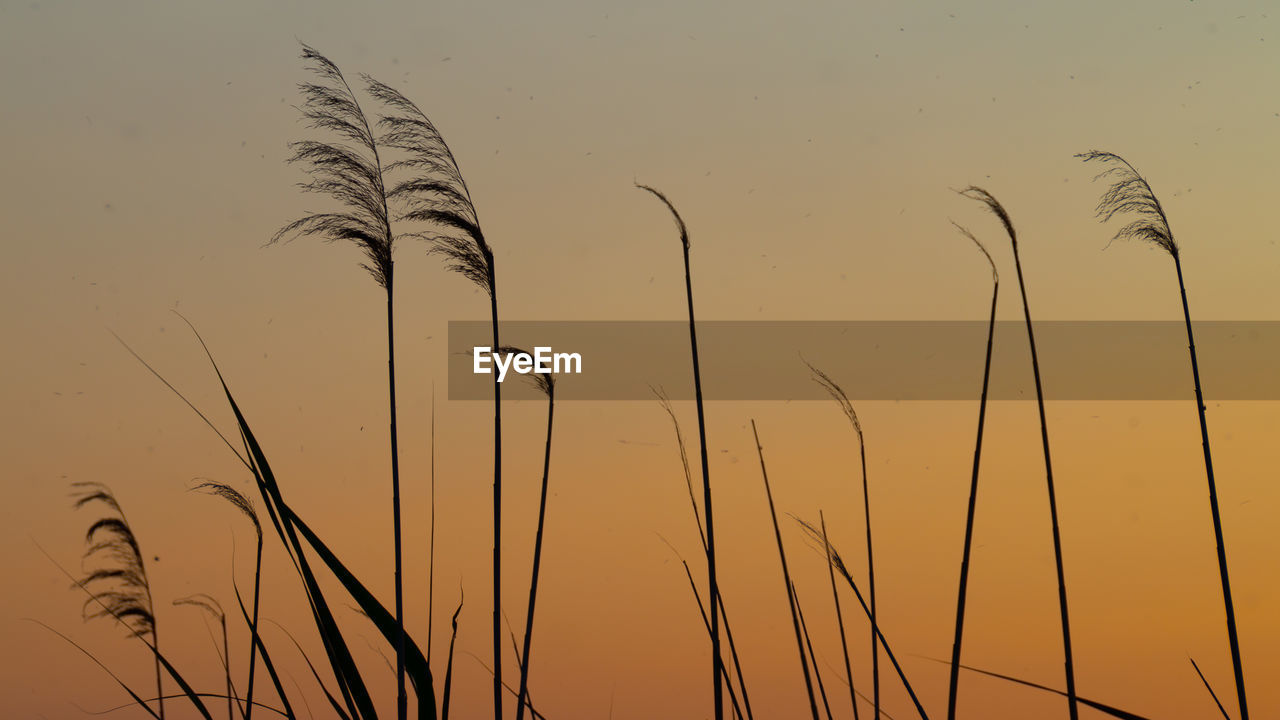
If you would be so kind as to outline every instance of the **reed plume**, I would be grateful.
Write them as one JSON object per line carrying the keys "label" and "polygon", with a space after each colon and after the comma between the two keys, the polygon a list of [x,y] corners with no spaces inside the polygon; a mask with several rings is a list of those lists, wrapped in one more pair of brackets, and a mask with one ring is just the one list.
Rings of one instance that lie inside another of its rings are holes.
{"label": "reed plume", "polygon": [[721,684],[722,664],[719,624],[719,590],[717,580],[712,498],[706,437],[705,419],[692,288],[690,261],[690,243],[687,227],[678,212],[664,194],[654,188],[636,183],[637,187],[652,194],[664,204],[672,215],[679,232],[683,253],[695,395],[698,423],[704,506],[706,551],[708,562],[708,611],[711,627],[713,695],[713,717],[717,720],[724,720],[723,688]]}
{"label": "reed plume", "polygon": [[86,575],[76,583],[91,595],[84,605],[84,618],[111,617],[135,636],[145,641],[148,635],[155,657],[154,664],[158,715],[163,720],[165,711],[157,628],[151,588],[139,544],[115,496],[106,485],[94,482],[77,482],[73,485],[74,508],[79,509],[95,503],[106,506],[110,514],[93,522],[86,533],[85,541],[88,546],[82,559],[89,568]]}
{"label": "reed plume", "polygon": [[879,654],[877,640],[878,624],[871,517],[869,503],[869,489],[866,466],[865,441],[862,428],[856,412],[843,389],[822,371],[805,361],[814,376],[814,381],[824,388],[837,403],[850,422],[858,440],[859,446],[865,521],[868,570],[868,590],[870,602],[871,639],[874,717],[880,717],[880,703]]}
{"label": "reed plume", "polygon": [[1108,167],[1094,179],[1109,179],[1112,183],[1104,193],[1096,208],[1097,217],[1104,223],[1119,215],[1136,216],[1117,232],[1114,239],[1131,239],[1150,243],[1168,253],[1173,259],[1178,282],[1188,342],[1209,495],[1210,508],[1214,527],[1217,554],[1237,696],[1241,720],[1248,720],[1249,715],[1234,606],[1231,593],[1225,546],[1207,425],[1206,412],[1179,249],[1175,241],[1163,208],[1146,179],[1129,163],[1120,156],[1110,152],[1090,151],[1076,156],[1086,162],[1098,162]]}
{"label": "reed plume", "polygon": [[[415,104],[397,90],[367,76],[363,76],[369,93],[381,103],[384,112],[379,116],[380,144],[401,153],[403,157],[387,165],[388,172],[407,173],[408,177],[397,182],[386,195],[399,209],[396,220],[426,223],[430,228],[403,235],[429,241],[432,253],[444,256],[447,270],[459,273],[483,289],[490,299],[493,348],[500,347],[493,252],[484,237],[473,202],[454,155],[435,126]],[[502,719],[501,554],[501,385],[494,373],[494,469],[493,615],[492,620],[494,675],[493,689],[495,720]]]}
{"label": "reed plume", "polygon": [[263,536],[261,524],[251,501],[234,488],[225,483],[211,480],[203,480],[193,487],[193,491],[202,492],[224,499],[251,522],[255,532],[256,544],[254,583],[252,603],[252,617],[248,623],[251,635],[248,677],[246,691],[245,720],[252,720],[253,700],[258,643],[257,639],[263,546]]}
{"label": "reed plume", "polygon": [[960,572],[955,629],[949,681],[948,710],[948,720],[955,720],[956,712],[963,631],[976,504],[984,426],[988,395],[999,284],[999,276],[994,262],[986,248],[972,233],[962,226],[954,224],[959,231],[973,242],[986,259],[992,271],[993,287],[983,378],[978,417],[977,435],[967,508],[965,535]]}
{"label": "reed plume", "polygon": [[401,526],[395,377],[393,280],[393,235],[378,140],[358,99],[337,65],[304,43],[302,56],[318,80],[298,85],[304,99],[300,111],[311,129],[325,131],[338,139],[330,142],[307,140],[292,143],[290,162],[303,164],[312,180],[301,185],[303,190],[323,194],[339,202],[340,211],[307,214],[280,229],[269,242],[310,234],[329,242],[352,241],[364,252],[368,262],[362,265],[386,292],[387,341],[394,554],[395,617],[398,633],[396,645],[397,667],[397,718],[405,720],[407,713],[403,603]]}
{"label": "reed plume", "polygon": [[1060,614],[1064,646],[1064,661],[1066,680],[1068,707],[1071,720],[1078,720],[1078,707],[1064,570],[1055,490],[1044,400],[1031,316],[1020,261],[1016,232],[1007,212],[994,196],[982,188],[971,186],[959,192],[965,197],[981,202],[1001,221],[1011,242],[1027,328],[1038,407],[1048,495],[1051,518],[1058,586]]}

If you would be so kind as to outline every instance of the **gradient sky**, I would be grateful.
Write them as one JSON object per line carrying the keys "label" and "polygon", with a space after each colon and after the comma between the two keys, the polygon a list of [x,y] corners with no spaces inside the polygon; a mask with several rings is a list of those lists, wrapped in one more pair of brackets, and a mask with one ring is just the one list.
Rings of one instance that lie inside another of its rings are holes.
{"label": "gradient sky", "polygon": [[[1203,320],[1280,320],[1280,253],[1270,212],[1280,180],[1279,20],[1268,2],[1122,3],[619,3],[176,3],[0,2],[0,136],[5,137],[0,193],[7,256],[0,269],[4,412],[0,417],[7,497],[0,510],[7,592],[0,599],[0,708],[10,717],[72,717],[123,702],[124,695],[87,659],[30,618],[65,632],[145,689],[150,664],[116,627],[79,621],[79,599],[36,544],[74,573],[90,514],[70,510],[68,482],[101,481],[113,486],[150,557],[165,641],[195,680],[217,686],[217,660],[196,612],[167,602],[206,591],[233,607],[231,557],[242,588],[250,581],[252,534],[225,506],[185,490],[199,476],[249,489],[248,479],[216,437],[111,337],[117,332],[227,432],[235,428],[199,346],[171,308],[191,318],[209,343],[297,507],[389,603],[391,583],[383,302],[354,249],[306,240],[263,249],[274,230],[326,201],[299,193],[285,144],[310,135],[298,120],[299,40],[317,47],[353,78],[364,71],[401,89],[431,116],[457,156],[496,256],[502,316],[530,320],[680,320],[685,307],[678,241],[665,209],[633,182],[662,188],[690,225],[698,316],[723,320],[984,319],[990,299],[987,266],[948,220],[967,225],[991,248],[1005,280],[999,316],[1019,318],[1011,254],[993,218],[949,189],[981,184],[1004,202],[1018,227],[1031,307],[1039,319],[1179,319],[1173,263],[1153,248],[1118,242],[1092,216],[1102,186],[1073,154],[1094,148],[1122,153],[1152,182],[1181,245],[1192,314]],[[559,406],[532,696],[548,717],[707,717],[707,643],[670,541],[698,571],[697,542],[669,421],[656,403],[576,403]],[[1153,717],[1204,717],[1216,712],[1186,659],[1194,656],[1221,695],[1231,696],[1231,675],[1194,408],[1190,403],[1053,403],[1049,409],[1081,694]],[[447,321],[488,317],[484,296],[416,245],[397,248],[397,338],[411,630],[425,636],[429,406],[437,388],[439,537],[434,628],[444,628],[464,586],[455,699],[460,720],[490,714],[489,661],[490,409],[484,402],[444,402]],[[836,543],[861,578],[862,512],[847,424],[832,403],[714,403],[708,415],[723,581],[758,714],[792,718],[804,705],[748,419],[757,418],[780,510],[812,519],[823,508]],[[867,435],[883,626],[932,711],[945,713],[946,669],[923,658],[948,655],[977,406],[971,403],[860,403]],[[975,664],[1061,687],[1061,646],[1035,406],[999,402],[989,412],[964,659]],[[1253,715],[1280,715],[1280,587],[1275,403],[1211,403],[1209,416]],[[543,405],[511,403],[506,439],[508,613],[522,618],[543,439]],[[839,649],[822,560],[791,530],[787,545],[830,686],[839,686]],[[962,718],[1066,717],[1062,700],[993,680],[964,677]],[[263,610],[318,653],[297,585],[273,550]],[[348,610],[341,618],[387,709],[395,694],[372,628]],[[316,710],[324,700],[286,638],[274,626],[264,631]],[[867,690],[866,623],[850,623],[859,689]],[[888,712],[909,718],[906,696],[885,680]],[[688,439],[697,436],[692,404],[676,405]],[[824,369],[852,391],[835,358]]]}

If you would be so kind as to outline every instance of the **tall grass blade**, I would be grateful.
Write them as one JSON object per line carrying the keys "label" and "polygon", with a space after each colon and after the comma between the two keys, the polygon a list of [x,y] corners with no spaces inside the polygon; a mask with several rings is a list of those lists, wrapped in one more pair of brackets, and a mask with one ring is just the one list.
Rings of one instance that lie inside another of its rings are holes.
{"label": "tall grass blade", "polygon": [[722,686],[720,680],[722,673],[722,661],[719,627],[719,590],[717,581],[712,496],[709,473],[709,458],[707,448],[705,418],[692,288],[690,260],[690,243],[687,228],[682,218],[664,194],[654,188],[636,183],[637,187],[650,193],[663,203],[671,213],[679,231],[683,252],[691,350],[699,434],[699,443],[703,488],[703,505],[705,517],[705,540],[708,562],[708,609],[711,625],[713,696],[713,717],[717,720],[723,720],[724,714]]}
{"label": "tall grass blade", "polygon": [[341,720],[352,720],[352,716],[348,716],[343,706],[328,688],[312,662],[296,639],[286,630],[277,624],[280,630],[286,634],[293,643],[306,664],[310,670],[314,678],[329,702],[331,706]]}
{"label": "tall grass blade", "polygon": [[446,671],[443,692],[441,716],[442,720],[448,720],[450,707],[454,651],[458,626],[458,617],[462,609],[463,603],[462,593],[460,588],[460,598],[458,606],[451,619],[452,628],[446,665]]}
{"label": "tall grass blade", "polygon": [[1189,658],[1192,665],[1203,684],[1211,696],[1219,710],[1225,720],[1232,720],[1219,699],[1216,693],[1193,658]]}
{"label": "tall grass blade", "polygon": [[59,631],[40,621],[28,618],[28,620],[42,627],[61,638],[74,647],[91,660],[118,684],[134,700],[136,705],[142,708],[154,718],[159,718],[159,714],[151,708],[147,701],[142,698],[95,656],[86,649]]}
{"label": "tall grass blade", "polygon": [[1098,178],[1112,179],[1113,183],[1104,194],[1097,207],[1097,215],[1104,223],[1117,215],[1135,215],[1135,219],[1118,231],[1115,239],[1134,239],[1152,243],[1173,257],[1180,293],[1193,376],[1211,513],[1214,527],[1216,547],[1237,696],[1241,720],[1249,720],[1244,674],[1228,568],[1207,424],[1206,412],[1179,249],[1173,237],[1164,210],[1145,178],[1130,164],[1118,155],[1107,152],[1091,151],[1076,156],[1087,162],[1096,161],[1110,166]]}
{"label": "tall grass blade", "polygon": [[[981,669],[967,665],[961,665],[962,669],[1052,693],[1064,697],[1068,696],[1066,692],[1041,684],[994,672]],[[1147,717],[1082,697],[1077,698],[1079,703],[1110,716],[1124,720],[1150,720]],[[938,662],[946,664],[946,661],[933,658],[927,658]]]}
{"label": "tall grass blade", "polygon": [[799,617],[793,591],[793,586],[787,563],[786,557],[766,469],[763,453],[755,423],[753,418],[752,423],[753,435],[759,459],[776,540],[783,574],[784,586],[787,596],[801,666],[805,682],[808,700],[813,720],[818,720],[818,710],[804,645]]}
{"label": "tall grass blade", "polygon": [[983,244],[970,231],[956,224],[957,229],[974,243],[989,263],[992,272],[993,288],[981,395],[980,400],[972,473],[967,507],[965,535],[960,573],[954,638],[949,681],[948,710],[948,720],[955,720],[958,694],[959,674],[969,572],[979,477],[980,463],[988,395],[999,284],[999,275],[993,260]]}
{"label": "tall grass blade", "polygon": [[1048,496],[1050,509],[1058,585],[1059,605],[1064,647],[1064,665],[1067,689],[1066,695],[1070,720],[1078,720],[1078,699],[1076,694],[1075,677],[1064,568],[1046,414],[1043,392],[1033,327],[1021,265],[1016,232],[1007,211],[988,191],[978,187],[971,186],[959,192],[965,197],[982,203],[1001,221],[1011,242],[1027,328],[1039,415]]}

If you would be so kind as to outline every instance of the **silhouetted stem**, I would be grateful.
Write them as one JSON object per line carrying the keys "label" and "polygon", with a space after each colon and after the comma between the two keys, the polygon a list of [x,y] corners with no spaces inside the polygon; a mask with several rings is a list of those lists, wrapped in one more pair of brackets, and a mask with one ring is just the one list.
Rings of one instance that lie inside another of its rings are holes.
{"label": "silhouetted stem", "polygon": [[720,682],[722,658],[720,652],[719,623],[719,594],[716,571],[715,539],[713,525],[712,495],[710,482],[704,411],[691,280],[689,245],[686,241],[683,248],[695,393],[699,432],[699,443],[704,495],[703,501],[706,525],[709,590],[709,606],[708,613],[710,617],[714,690],[713,696],[714,718],[723,718],[723,696]]}
{"label": "silhouetted stem", "polygon": [[791,588],[791,595],[795,610],[799,618],[802,632],[808,655],[818,687],[827,719],[832,720],[832,713],[818,666],[815,654],[799,600],[793,582]]}
{"label": "silhouetted stem", "polygon": [[1021,268],[1016,237],[1010,234],[1028,334],[1039,415],[1043,452],[1046,470],[1046,481],[1051,517],[1060,610],[1064,647],[1064,658],[1069,714],[1071,720],[1078,720],[1078,704],[1076,692],[1072,648],[1061,542],[1048,434],[1045,406],[1035,341],[1023,274]]}
{"label": "silhouetted stem", "polygon": [[979,410],[977,433],[967,510],[965,535],[960,573],[955,630],[950,671],[948,706],[948,720],[955,720],[957,702],[962,640],[971,552],[979,477],[979,471],[988,394],[998,293],[998,281],[994,285],[989,323],[982,389]]}
{"label": "silhouetted stem", "polygon": [[1214,526],[1217,556],[1220,574],[1235,681],[1241,720],[1248,720],[1249,716],[1245,689],[1243,669],[1228,571],[1227,561],[1207,427],[1206,410],[1198,368],[1198,363],[1192,331],[1192,326],[1179,255],[1173,253],[1183,308],[1194,381],[1196,399],[1209,494],[1210,507]]}
{"label": "silhouetted stem", "polygon": [[[494,432],[493,531],[494,535],[493,554],[493,610],[492,619],[494,663],[493,671],[494,679],[493,685],[495,720],[502,720],[502,694],[503,687],[501,671],[502,638],[501,633],[501,525],[502,496],[501,475],[501,407],[499,374],[494,373]],[[492,263],[489,266],[489,283],[491,303],[491,319],[494,349],[501,347],[499,339],[498,310]]]}
{"label": "silhouetted stem", "polygon": [[403,611],[402,548],[398,452],[397,413],[396,405],[392,282],[390,277],[386,278],[387,300],[388,376],[389,381],[390,433],[392,480],[393,525],[395,566],[394,575],[395,609],[398,632],[396,644],[397,664],[397,704],[399,720],[405,720],[407,716],[407,697],[405,683],[405,634]]}
{"label": "silhouetted stem", "polygon": [[818,720],[818,710],[804,645],[801,626],[793,593],[791,580],[768,478],[762,450],[754,420],[752,420],[752,429],[759,459],[778,549],[783,573],[784,585],[792,618],[795,637],[813,720]]}
{"label": "silhouetted stem", "polygon": [[548,413],[543,475],[541,486],[539,511],[534,550],[532,574],[525,631],[521,659],[521,674],[519,691],[517,695],[517,720],[522,720],[524,714],[525,700],[528,690],[528,675],[535,611],[545,520],[549,479],[549,464],[551,455],[554,408],[554,384],[548,384]]}
{"label": "silhouetted stem", "polygon": [[[263,543],[260,531],[257,540],[254,587],[253,614],[250,631],[252,637],[256,638],[258,622]],[[257,653],[257,643],[251,638],[251,647],[246,695],[245,720],[251,720],[252,711],[254,706],[253,699]]]}
{"label": "silhouetted stem", "polygon": [[[854,714],[854,719],[858,720],[859,714],[856,690],[854,686],[846,635],[833,564],[828,562],[829,577],[837,619],[843,658],[851,696],[851,702]],[[820,510],[820,521],[825,557],[830,558],[831,551],[826,529],[825,518]]]}

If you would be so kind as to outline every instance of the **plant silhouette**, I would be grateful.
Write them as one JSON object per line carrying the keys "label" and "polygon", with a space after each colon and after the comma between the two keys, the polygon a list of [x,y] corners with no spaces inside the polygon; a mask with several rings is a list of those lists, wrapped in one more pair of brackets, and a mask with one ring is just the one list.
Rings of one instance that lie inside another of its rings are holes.
{"label": "plant silhouette", "polygon": [[1094,179],[1107,179],[1113,182],[1104,193],[1096,208],[1098,218],[1104,223],[1119,215],[1137,216],[1117,232],[1114,239],[1132,239],[1150,243],[1168,253],[1173,259],[1178,282],[1188,342],[1209,495],[1210,508],[1215,532],[1216,548],[1237,697],[1241,720],[1248,720],[1249,714],[1235,612],[1230,585],[1225,545],[1207,425],[1206,411],[1179,249],[1175,241],[1163,208],[1147,181],[1132,165],[1116,154],[1108,152],[1091,151],[1075,156],[1086,162],[1098,162],[1109,167]]}

